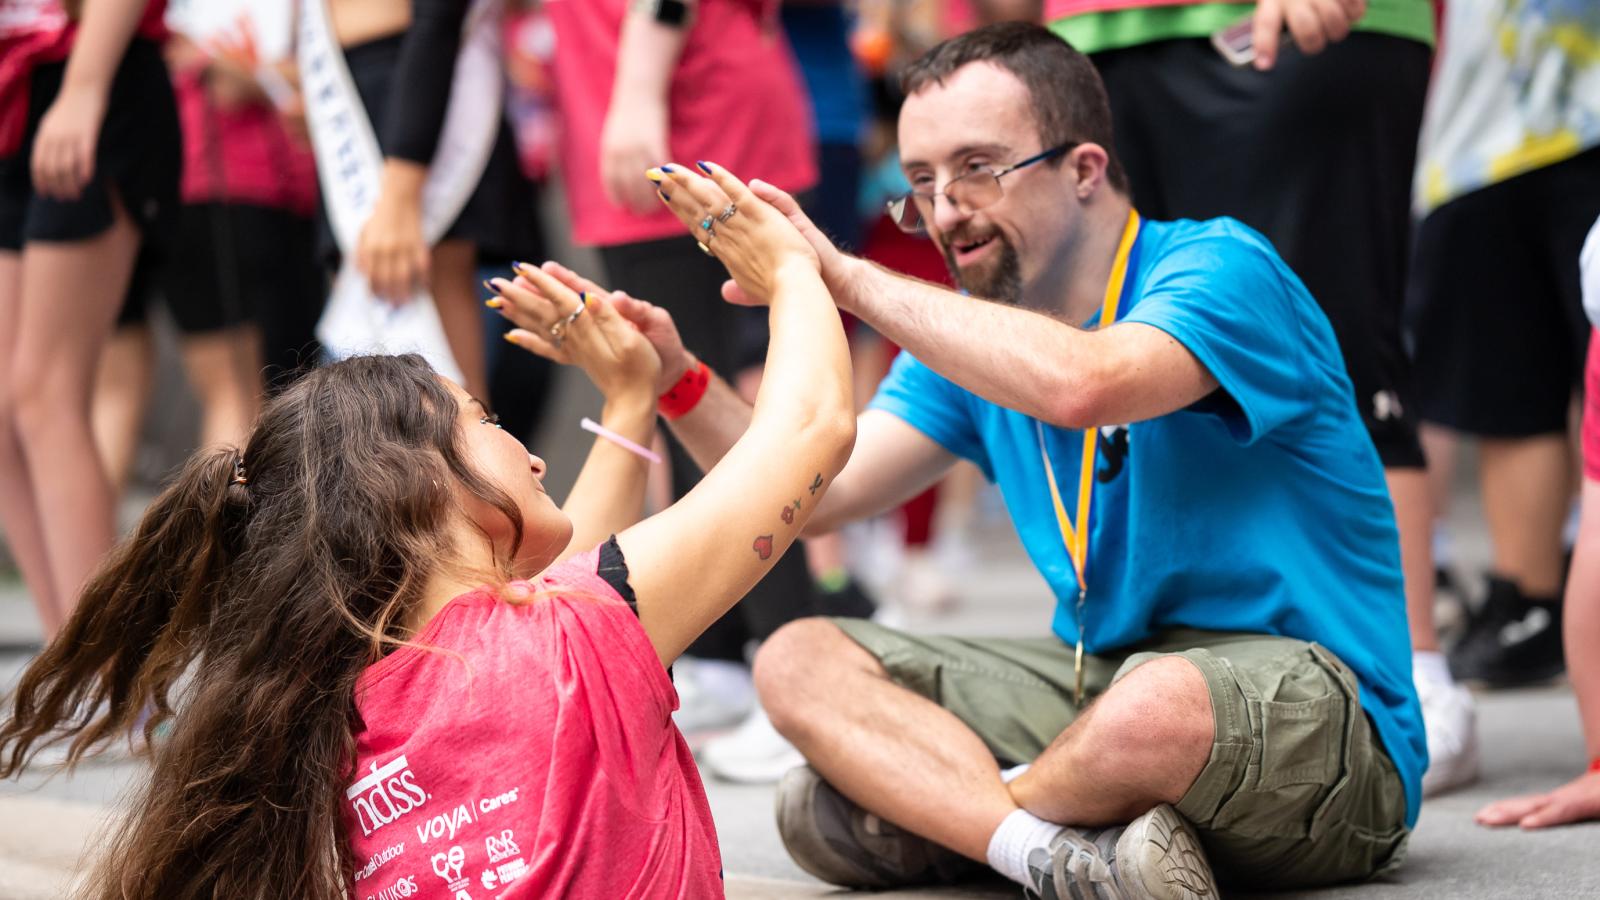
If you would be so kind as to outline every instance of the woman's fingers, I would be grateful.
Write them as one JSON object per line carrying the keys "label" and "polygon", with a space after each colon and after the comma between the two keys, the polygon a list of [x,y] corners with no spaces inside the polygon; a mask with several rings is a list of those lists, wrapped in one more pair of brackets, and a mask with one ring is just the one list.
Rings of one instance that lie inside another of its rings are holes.
{"label": "woman's fingers", "polygon": [[[646,176],[661,185],[662,193],[667,197],[666,204],[700,242],[709,244],[714,238],[715,227],[718,223],[714,217],[730,203],[728,196],[714,183],[689,171],[679,164],[669,164],[649,171]],[[707,216],[713,217],[711,232],[705,229],[703,223]]]}
{"label": "woman's fingers", "polygon": [[488,301],[488,305],[517,326],[531,330],[545,332],[558,315],[552,301],[536,291],[505,278],[495,278],[485,283],[497,296]]}
{"label": "woman's fingers", "polygon": [[752,210],[757,208],[755,201],[758,199],[748,186],[729,171],[714,163],[707,161],[699,161],[696,166],[738,207]]}
{"label": "woman's fingers", "polygon": [[562,365],[570,364],[571,360],[564,348],[558,348],[545,336],[531,330],[520,328],[514,328],[504,334],[504,340],[524,350]]}
{"label": "woman's fingers", "polygon": [[[575,292],[584,293],[603,294],[608,293],[602,286],[555,261],[545,261],[538,269],[554,278]],[[532,268],[526,264],[520,264],[513,269],[520,274],[524,268]]]}

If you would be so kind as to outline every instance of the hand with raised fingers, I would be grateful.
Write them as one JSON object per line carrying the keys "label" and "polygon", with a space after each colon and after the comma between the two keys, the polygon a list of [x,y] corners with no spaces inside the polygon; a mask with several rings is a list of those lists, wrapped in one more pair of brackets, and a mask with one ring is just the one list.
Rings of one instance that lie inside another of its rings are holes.
{"label": "hand with raised fingers", "polygon": [[[608,296],[611,306],[625,319],[634,325],[654,347],[661,362],[661,368],[657,384],[658,395],[670,389],[696,361],[685,347],[668,310],[641,299],[635,298],[622,291],[613,291]],[[596,284],[557,262],[547,261],[540,266],[541,270],[560,281],[573,291],[605,294],[604,290]]]}
{"label": "hand with raised fingers", "polygon": [[1591,771],[1548,793],[1510,798],[1493,803],[1481,809],[1474,818],[1478,824],[1491,827],[1516,826],[1529,830],[1600,819],[1600,772]]}
{"label": "hand with raised fingers", "polygon": [[487,303],[518,327],[506,334],[507,341],[554,362],[579,366],[609,401],[635,397],[652,400],[660,393],[656,387],[662,364],[654,349],[643,333],[614,309],[610,297],[591,282],[596,291],[577,291],[541,268],[519,263],[515,279],[495,278],[486,283],[497,296]]}
{"label": "hand with raised fingers", "polygon": [[820,272],[818,252],[788,217],[769,202],[760,198],[730,172],[710,162],[698,162],[699,173],[676,163],[649,170],[646,176],[657,184],[660,197],[702,246],[722,262],[740,288],[745,302],[761,305],[771,302],[781,270],[790,265],[805,265]]}

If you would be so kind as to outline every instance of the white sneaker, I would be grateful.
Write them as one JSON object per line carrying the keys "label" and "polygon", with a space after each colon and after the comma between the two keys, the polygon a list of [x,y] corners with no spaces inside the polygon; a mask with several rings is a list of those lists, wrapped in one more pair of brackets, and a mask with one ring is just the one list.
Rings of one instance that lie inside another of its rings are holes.
{"label": "white sneaker", "polygon": [[1475,700],[1467,689],[1457,684],[1426,676],[1418,672],[1414,678],[1423,713],[1430,764],[1422,779],[1423,796],[1433,796],[1476,781],[1479,776],[1479,748],[1476,724]]}
{"label": "white sneaker", "polygon": [[755,784],[776,783],[788,770],[806,763],[800,752],[774,729],[764,711],[758,705],[734,732],[707,742],[699,756],[704,767],[719,779],[736,783]]}
{"label": "white sneaker", "polygon": [[755,706],[755,693],[748,667],[734,662],[686,657],[678,658],[673,667],[674,682],[679,698],[679,707],[673,714],[674,723],[685,735],[730,728],[744,720]]}

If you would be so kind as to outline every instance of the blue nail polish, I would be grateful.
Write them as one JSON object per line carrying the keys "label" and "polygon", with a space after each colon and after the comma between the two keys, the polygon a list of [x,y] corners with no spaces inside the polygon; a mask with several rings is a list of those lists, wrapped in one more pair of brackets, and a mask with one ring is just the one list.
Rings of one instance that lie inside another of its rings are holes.
{"label": "blue nail polish", "polygon": [[663,201],[670,201],[670,196],[666,193],[658,189],[657,192]]}
{"label": "blue nail polish", "polygon": [[696,163],[697,167],[707,174],[711,174],[710,164],[706,161],[701,160]]}
{"label": "blue nail polish", "polygon": [[670,173],[674,173],[676,170],[670,165],[662,164],[664,165],[659,166],[660,170],[666,172]]}
{"label": "blue nail polish", "polygon": [[482,282],[484,287],[498,296],[501,292],[499,286],[488,280]]}
{"label": "blue nail polish", "polygon": [[529,264],[524,262],[518,261],[514,261],[512,265],[513,271],[518,271],[523,268],[529,266]]}

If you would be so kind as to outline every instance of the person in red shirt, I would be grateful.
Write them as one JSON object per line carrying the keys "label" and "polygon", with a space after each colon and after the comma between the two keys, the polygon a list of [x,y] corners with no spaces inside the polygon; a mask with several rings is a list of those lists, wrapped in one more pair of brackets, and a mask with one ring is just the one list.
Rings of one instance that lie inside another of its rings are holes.
{"label": "person in red shirt", "polygon": [[21,679],[13,715],[0,729],[0,778],[15,774],[39,746],[69,739],[71,760],[142,725],[146,749],[160,726],[150,782],[125,826],[111,839],[86,896],[132,900],[220,896],[243,884],[259,897],[306,898],[718,897],[723,893],[715,830],[691,754],[669,717],[677,702],[667,668],[693,639],[744,595],[795,539],[849,454],[855,437],[847,345],[815,253],[787,220],[720,167],[705,179],[676,165],[651,170],[677,219],[696,232],[754,302],[771,307],[767,373],[745,436],[686,498],[643,522],[644,448],[657,414],[685,414],[713,384],[703,366],[663,386],[660,361],[644,336],[598,290],[576,293],[547,271],[524,265],[514,280],[494,279],[498,306],[518,324],[513,342],[588,371],[605,397],[604,430],[562,509],[542,489],[543,466],[479,402],[414,357],[356,357],[307,374],[269,402],[245,447],[197,453],[91,583],[77,614]]}

